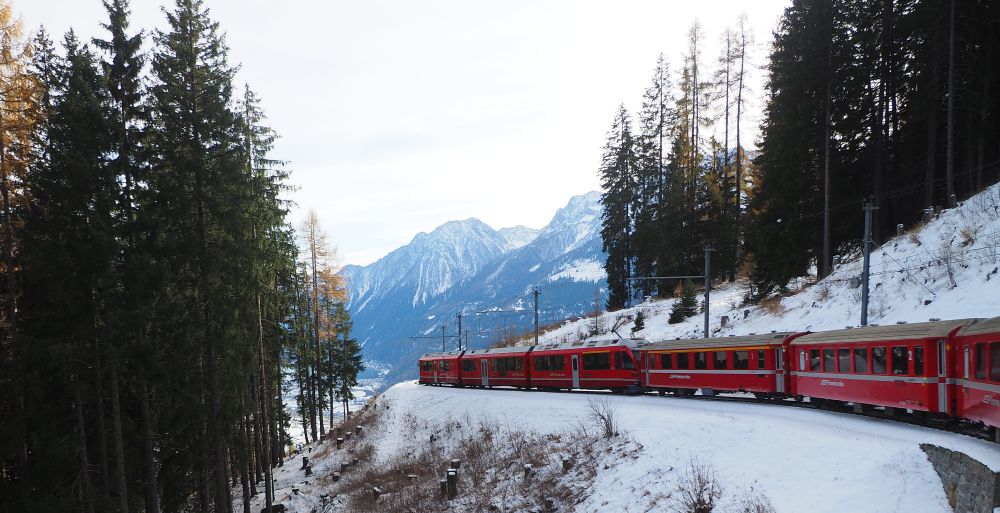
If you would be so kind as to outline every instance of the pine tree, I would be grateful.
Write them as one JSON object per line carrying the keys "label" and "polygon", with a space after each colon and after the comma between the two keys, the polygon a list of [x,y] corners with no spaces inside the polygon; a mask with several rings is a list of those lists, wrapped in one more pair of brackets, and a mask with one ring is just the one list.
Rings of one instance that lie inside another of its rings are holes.
{"label": "pine tree", "polygon": [[604,192],[600,200],[604,208],[601,233],[604,250],[608,255],[605,265],[609,289],[607,308],[613,310],[623,308],[632,297],[632,286],[630,282],[634,261],[633,249],[631,245],[634,227],[634,211],[638,161],[630,116],[621,105],[609,133],[599,174]]}
{"label": "pine tree", "polygon": [[674,324],[682,322],[696,313],[698,306],[695,287],[689,280],[685,280],[678,284],[674,294],[679,298],[673,304],[667,323]]}

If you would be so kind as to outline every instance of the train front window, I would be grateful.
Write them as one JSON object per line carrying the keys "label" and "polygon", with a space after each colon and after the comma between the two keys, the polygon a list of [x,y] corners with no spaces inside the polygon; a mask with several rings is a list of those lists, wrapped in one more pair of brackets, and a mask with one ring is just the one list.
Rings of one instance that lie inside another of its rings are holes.
{"label": "train front window", "polygon": [[986,343],[976,343],[974,346],[974,360],[975,368],[974,366],[975,373],[974,375],[976,379],[985,379],[986,375],[985,367],[986,368]]}
{"label": "train front window", "polygon": [[872,374],[886,374],[886,347],[874,347],[872,350]]}
{"label": "train front window", "polygon": [[427,372],[431,371],[433,366],[433,362],[429,361],[424,361],[422,362],[421,363],[421,367],[423,371]]}
{"label": "train front window", "polygon": [[635,366],[634,361],[630,353],[619,352],[618,354],[621,355],[621,364],[619,368],[626,370],[634,370]]}

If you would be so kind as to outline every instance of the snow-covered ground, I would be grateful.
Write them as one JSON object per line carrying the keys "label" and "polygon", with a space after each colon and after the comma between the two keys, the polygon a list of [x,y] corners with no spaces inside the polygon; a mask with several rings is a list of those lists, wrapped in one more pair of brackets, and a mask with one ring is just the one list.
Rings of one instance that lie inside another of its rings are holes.
{"label": "snow-covered ground", "polygon": [[[788,407],[651,396],[606,396],[608,402],[615,410],[625,442],[608,439],[606,447],[599,447],[594,481],[571,511],[601,513],[671,511],[669,496],[693,461],[713,470],[723,491],[718,511],[731,511],[748,492],[766,497],[777,512],[873,512],[942,513],[950,511],[943,486],[919,444],[930,443],[969,454],[994,470],[1000,470],[1000,451],[995,444],[964,436],[878,419]],[[374,463],[382,465],[397,458],[408,458],[426,448],[429,437],[444,425],[459,426],[473,434],[480,422],[547,435],[568,435],[586,423],[591,402],[603,396],[583,393],[555,393],[427,387],[408,382],[395,385],[377,399],[381,415],[378,424],[366,427],[364,440],[375,447]],[[343,511],[345,499],[316,484],[336,469],[347,454],[318,447],[312,451],[315,477],[305,478],[296,461],[277,471],[277,501],[292,506],[289,511]],[[519,479],[521,464],[510,467],[510,480]],[[257,497],[252,510],[259,511],[263,497]],[[318,497],[324,493],[332,495],[324,501]]]}
{"label": "snow-covered ground", "polygon": [[[1000,316],[1000,184],[996,184],[954,209],[944,211],[939,218],[912,229],[903,236],[893,238],[872,251],[869,317],[870,324],[890,324],[898,322],[923,322],[931,318],[950,319]],[[765,305],[743,305],[748,286],[741,282],[723,284],[712,290],[710,305],[710,330],[714,336],[738,335],[773,331],[819,331],[860,325],[861,290],[852,279],[860,277],[862,266],[860,255],[836,267],[829,277],[815,284],[808,278],[798,279],[798,289],[785,297],[772,299]],[[704,319],[701,313],[673,326],[667,322],[674,299],[646,302],[630,308],[602,315],[598,322],[603,331],[609,330],[620,316],[622,321],[617,333],[624,337],[632,336],[633,318],[640,310],[644,312],[645,328],[633,335],[655,341],[702,336]],[[573,341],[592,333],[595,321],[591,318],[568,322],[542,335],[544,342]],[[722,316],[728,317],[727,327],[721,327]]]}

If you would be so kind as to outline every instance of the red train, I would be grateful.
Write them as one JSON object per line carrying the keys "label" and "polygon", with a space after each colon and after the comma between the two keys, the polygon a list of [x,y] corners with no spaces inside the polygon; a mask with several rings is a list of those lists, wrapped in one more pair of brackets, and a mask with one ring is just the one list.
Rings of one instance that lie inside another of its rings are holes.
{"label": "red train", "polygon": [[428,354],[420,358],[420,383],[483,387],[502,386],[544,389],[609,389],[615,391],[653,391],[683,395],[713,395],[719,392],[749,392],[760,398],[806,400],[822,404],[850,406],[857,410],[883,408],[890,412],[969,420],[991,429],[994,440],[1000,442],[1000,317],[869,327],[810,333],[795,332],[646,343],[640,339],[622,339]]}

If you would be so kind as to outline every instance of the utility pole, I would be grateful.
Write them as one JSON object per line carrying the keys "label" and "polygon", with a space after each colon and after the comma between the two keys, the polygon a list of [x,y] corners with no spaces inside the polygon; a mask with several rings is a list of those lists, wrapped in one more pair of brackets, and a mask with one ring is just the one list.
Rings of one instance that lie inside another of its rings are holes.
{"label": "utility pole", "polygon": [[461,350],[462,346],[462,323],[463,313],[460,311],[457,315],[457,319],[458,325],[457,323],[458,345],[458,349]]}
{"label": "utility pole", "polygon": [[705,261],[704,265],[705,269],[704,276],[704,338],[709,338],[709,324],[710,310],[709,306],[711,282],[710,257],[710,253],[715,250],[710,245],[706,245],[704,249],[704,257]]}
{"label": "utility pole", "polygon": [[539,310],[538,305],[539,296],[540,292],[537,287],[533,289],[534,305],[534,344],[538,346],[539,338],[539,332],[538,315]]}
{"label": "utility pole", "polygon": [[863,264],[862,287],[861,326],[868,326],[868,321],[869,284],[870,270],[871,232],[872,228],[872,212],[878,208],[871,197],[865,200],[863,209],[865,213],[865,228],[863,244]]}
{"label": "utility pole", "polygon": [[446,352],[446,341],[445,328],[446,330],[445,324],[442,323],[441,328],[441,334],[442,352]]}

